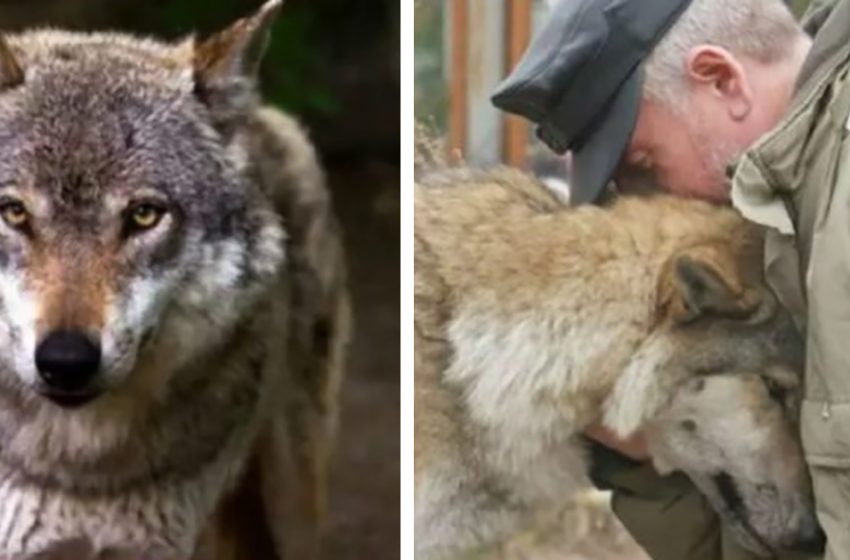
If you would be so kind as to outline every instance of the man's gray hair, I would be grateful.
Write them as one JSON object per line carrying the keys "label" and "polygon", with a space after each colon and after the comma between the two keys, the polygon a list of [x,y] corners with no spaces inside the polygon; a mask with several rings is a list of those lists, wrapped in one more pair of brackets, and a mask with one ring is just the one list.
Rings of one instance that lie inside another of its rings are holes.
{"label": "man's gray hair", "polygon": [[805,34],[803,30],[783,0],[694,0],[653,51],[647,61],[644,93],[648,98],[675,109],[681,106],[687,84],[686,59],[689,51],[697,45],[708,44],[723,48],[738,56],[745,56],[763,63],[773,63],[791,55]]}

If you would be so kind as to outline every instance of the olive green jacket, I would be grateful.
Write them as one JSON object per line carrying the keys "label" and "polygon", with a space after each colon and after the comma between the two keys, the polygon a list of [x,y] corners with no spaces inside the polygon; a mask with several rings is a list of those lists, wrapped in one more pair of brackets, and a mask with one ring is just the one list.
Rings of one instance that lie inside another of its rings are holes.
{"label": "olive green jacket", "polygon": [[[787,116],[774,130],[764,136],[737,161],[732,186],[732,202],[746,217],[769,228],[766,269],[769,279],[795,315],[801,327],[805,327],[806,309],[802,278],[798,268],[807,262],[813,216],[807,213],[803,223],[797,223],[802,205],[809,210],[822,189],[803,187],[808,181],[830,179],[845,134],[833,126],[847,110],[850,99],[836,97],[836,88],[842,84],[850,52],[850,23],[848,2],[843,1],[826,25],[822,26],[798,80],[796,95]],[[836,3],[822,0],[813,4],[810,11],[818,14],[812,18],[822,25],[823,9],[829,14]],[[798,256],[794,251],[795,247],[804,251]]]}
{"label": "olive green jacket", "polygon": [[742,156],[738,163],[732,183],[732,202],[747,218],[768,227],[765,256],[765,276],[784,304],[791,310],[807,338],[805,396],[801,413],[801,433],[807,460],[811,468],[819,518],[831,544],[826,558],[850,558],[850,144],[847,140],[850,129],[850,0],[842,0],[836,5],[817,34],[799,79],[794,100],[783,121]]}

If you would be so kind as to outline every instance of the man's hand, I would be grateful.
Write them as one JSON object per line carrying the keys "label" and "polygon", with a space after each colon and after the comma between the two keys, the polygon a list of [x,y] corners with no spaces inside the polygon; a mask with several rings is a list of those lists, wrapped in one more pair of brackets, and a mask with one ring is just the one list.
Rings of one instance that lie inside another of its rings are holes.
{"label": "man's hand", "polygon": [[585,435],[599,443],[632,459],[638,461],[645,461],[649,459],[649,455],[644,435],[640,432],[635,433],[630,438],[624,440],[619,438],[616,434],[599,424],[594,424],[585,429]]}

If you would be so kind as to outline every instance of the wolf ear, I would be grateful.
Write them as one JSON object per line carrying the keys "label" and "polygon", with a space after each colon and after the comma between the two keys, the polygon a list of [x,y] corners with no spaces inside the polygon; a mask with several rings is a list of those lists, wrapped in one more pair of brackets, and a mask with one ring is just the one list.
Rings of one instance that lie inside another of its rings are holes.
{"label": "wolf ear", "polygon": [[754,311],[758,303],[757,294],[751,290],[746,290],[742,284],[738,269],[731,255],[714,247],[706,246],[688,250],[672,258],[663,275],[658,302],[659,313],[664,316],[668,316],[678,323],[687,323],[699,317],[712,314],[733,318],[745,318]]}
{"label": "wolf ear", "polygon": [[[226,29],[215,34],[195,46],[192,62],[197,92],[201,99],[211,105],[238,104],[240,98],[245,98],[253,89],[257,73],[268,42],[270,28],[283,5],[283,0],[269,0],[254,14],[238,21]],[[215,107],[222,110],[228,107]]]}
{"label": "wolf ear", "polygon": [[25,78],[23,70],[7,41],[1,34],[0,36],[0,89],[10,89],[22,84]]}

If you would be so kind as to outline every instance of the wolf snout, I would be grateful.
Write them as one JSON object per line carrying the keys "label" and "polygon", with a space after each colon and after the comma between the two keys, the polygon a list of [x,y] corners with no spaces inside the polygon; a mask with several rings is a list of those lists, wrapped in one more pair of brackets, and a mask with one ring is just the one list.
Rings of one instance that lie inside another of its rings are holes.
{"label": "wolf snout", "polygon": [[94,382],[99,372],[101,360],[101,349],[99,343],[91,339],[86,333],[76,330],[57,330],[48,334],[36,348],[35,357],[36,368],[43,383],[43,392],[46,397],[62,406],[70,407],[83,405],[98,395]]}
{"label": "wolf snout", "polygon": [[806,520],[800,532],[797,540],[791,545],[790,549],[803,553],[817,555],[821,554],[825,551],[826,536],[814,516],[810,516]]}

